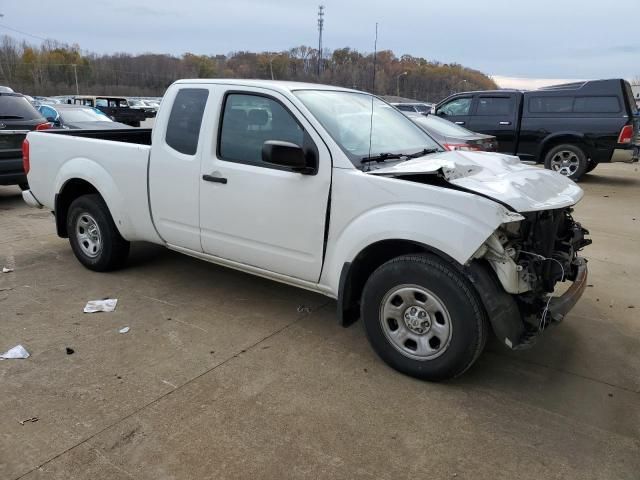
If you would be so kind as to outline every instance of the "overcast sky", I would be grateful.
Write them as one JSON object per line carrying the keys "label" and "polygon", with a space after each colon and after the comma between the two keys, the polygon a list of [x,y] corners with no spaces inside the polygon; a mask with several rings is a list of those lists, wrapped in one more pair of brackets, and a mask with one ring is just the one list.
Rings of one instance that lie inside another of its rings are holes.
{"label": "overcast sky", "polygon": [[[398,55],[409,54],[447,63],[454,62],[480,70],[495,77],[505,87],[524,79],[582,79],[616,77],[632,78],[640,75],[640,0],[538,0],[534,2],[494,0],[439,1],[435,0],[322,0],[326,8],[324,46],[331,49],[348,46],[363,51],[373,51],[375,23],[379,23],[378,49],[391,49]],[[79,44],[83,50],[99,52],[132,52],[223,54],[238,50],[277,51],[300,45],[317,45],[316,15],[318,0],[87,0],[0,0],[0,24],[38,36]],[[36,39],[0,27],[0,32],[38,43]]]}

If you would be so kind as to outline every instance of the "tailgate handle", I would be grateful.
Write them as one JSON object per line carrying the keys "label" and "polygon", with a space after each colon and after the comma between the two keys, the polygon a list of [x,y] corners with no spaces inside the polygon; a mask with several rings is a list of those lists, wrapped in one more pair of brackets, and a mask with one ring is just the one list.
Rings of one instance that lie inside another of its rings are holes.
{"label": "tailgate handle", "polygon": [[227,179],[228,178],[218,177],[211,175],[206,174],[202,176],[202,179],[209,182],[213,182],[218,183],[227,184]]}
{"label": "tailgate handle", "polygon": [[511,122],[509,121],[501,121],[500,120],[499,125],[511,125]]}
{"label": "tailgate handle", "polygon": [[466,123],[463,121],[456,121],[455,124],[459,125],[463,125]]}

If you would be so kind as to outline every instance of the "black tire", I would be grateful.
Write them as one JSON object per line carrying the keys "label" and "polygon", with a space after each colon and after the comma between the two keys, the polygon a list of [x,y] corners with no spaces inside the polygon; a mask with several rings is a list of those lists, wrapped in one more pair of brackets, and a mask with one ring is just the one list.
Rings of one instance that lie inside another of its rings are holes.
{"label": "black tire", "polygon": [[594,162],[591,160],[589,160],[586,168],[585,173],[588,173],[594,170],[598,165],[598,163]]}
{"label": "black tire", "polygon": [[[376,353],[391,367],[410,376],[431,381],[441,381],[461,375],[474,363],[483,350],[488,332],[488,323],[484,309],[475,291],[468,281],[456,268],[434,255],[403,255],[387,262],[374,271],[366,283],[363,294],[361,312],[365,329],[369,340]],[[398,304],[396,296],[406,295],[414,289],[414,300],[422,305],[432,304],[434,298],[446,311],[444,316],[440,313],[442,330],[449,321],[447,338],[440,339],[432,356],[424,355],[418,359],[418,342],[431,344],[432,339],[438,335],[434,328],[439,320],[438,313],[427,313],[427,319],[431,324],[426,332],[417,334],[411,329],[409,320],[405,321],[412,308],[412,300]],[[416,342],[410,338],[400,341],[392,339],[394,325],[412,335]],[[400,313],[400,321],[386,317],[388,303],[394,304]],[[433,297],[429,300],[418,298],[418,291],[424,291]],[[413,355],[411,341],[417,349]]]}
{"label": "black tire", "polygon": [[116,269],[123,266],[128,256],[130,245],[120,234],[116,227],[106,204],[99,194],[88,194],[80,197],[73,201],[69,208],[67,218],[67,231],[71,247],[76,257],[86,268],[96,271],[107,271]]}
{"label": "black tire", "polygon": [[544,164],[547,169],[553,170],[577,182],[583,176],[587,169],[588,161],[586,154],[579,146],[568,144],[562,144],[552,148],[546,153]]}

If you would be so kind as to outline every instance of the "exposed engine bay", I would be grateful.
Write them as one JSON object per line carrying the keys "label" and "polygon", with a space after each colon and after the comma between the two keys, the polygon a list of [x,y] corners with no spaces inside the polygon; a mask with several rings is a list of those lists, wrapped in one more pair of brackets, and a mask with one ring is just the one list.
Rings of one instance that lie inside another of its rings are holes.
{"label": "exposed engine bay", "polygon": [[530,326],[530,330],[542,330],[552,321],[562,321],[563,312],[554,313],[549,307],[553,299],[552,295],[558,282],[575,281],[581,269],[587,262],[577,254],[581,249],[592,242],[586,236],[589,232],[573,219],[571,207],[558,209],[524,213],[522,220],[503,224],[473,257],[487,259],[506,291],[514,294],[522,317]]}

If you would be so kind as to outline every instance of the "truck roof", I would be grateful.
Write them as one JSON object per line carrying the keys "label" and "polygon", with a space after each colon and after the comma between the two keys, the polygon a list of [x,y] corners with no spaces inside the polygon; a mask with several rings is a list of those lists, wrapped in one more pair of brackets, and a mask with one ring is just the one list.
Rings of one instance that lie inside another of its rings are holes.
{"label": "truck roof", "polygon": [[357,90],[330,85],[290,81],[250,79],[180,79],[173,84],[212,84],[233,85],[251,87],[258,87],[267,88],[279,91],[289,92],[299,90],[315,90],[338,91],[353,92],[364,93]]}

